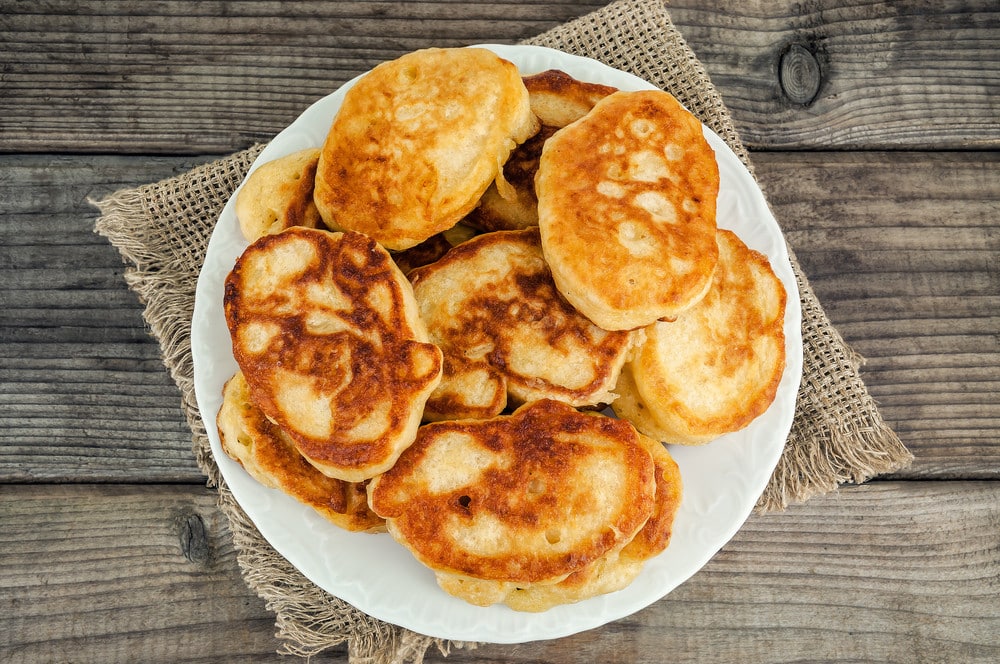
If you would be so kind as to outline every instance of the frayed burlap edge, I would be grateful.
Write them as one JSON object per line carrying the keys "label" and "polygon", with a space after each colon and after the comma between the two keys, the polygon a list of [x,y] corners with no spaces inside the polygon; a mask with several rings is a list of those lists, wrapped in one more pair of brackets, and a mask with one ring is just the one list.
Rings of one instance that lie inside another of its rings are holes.
{"label": "frayed burlap edge", "polygon": [[874,477],[906,468],[913,460],[913,456],[882,418],[860,375],[864,358],[850,347],[830,322],[789,246],[790,261],[796,277],[802,308],[802,334],[804,369],[797,397],[793,423],[782,454],[769,482],[756,507],[759,512],[782,510],[792,503],[802,502],[814,496],[834,491],[842,484],[864,482]]}
{"label": "frayed burlap edge", "polygon": [[[757,511],[783,510],[792,503],[835,490],[841,483],[858,482],[905,467],[912,461],[912,455],[882,419],[858,372],[863,359],[850,348],[831,324],[789,246],[790,262],[798,284],[803,313],[802,323],[804,374],[797,396],[795,419],[782,456],[756,507]],[[523,43],[556,48],[574,54],[590,57],[634,74],[671,93],[698,118],[722,138],[755,177],[752,161],[738,134],[728,109],[701,63],[673,24],[661,0],[619,0],[600,10],[553,29]]]}
{"label": "frayed burlap edge", "polygon": [[101,200],[91,201],[100,212],[94,231],[106,237],[132,267],[126,270],[124,279],[145,307],[143,317],[152,335],[159,342],[163,363],[180,389],[182,410],[192,431],[192,450],[210,486],[218,488],[217,504],[229,522],[240,570],[248,587],[264,600],[266,608],[276,614],[276,635],[281,642],[278,653],[308,657],[346,643],[350,661],[366,664],[419,664],[431,645],[446,653],[452,648],[476,645],[435,639],[375,619],[315,586],[269,545],[232,496],[215,462],[195,398],[190,332],[198,274],[217,216],[263,147],[258,145],[233,155],[198,167],[178,177],[134,189],[123,190]]}
{"label": "frayed burlap edge", "polygon": [[[190,346],[190,323],[198,272],[217,216],[263,146],[259,145],[162,182],[119,192],[93,203],[101,213],[94,230],[106,237],[133,266],[124,277],[146,306],[144,317],[163,352],[163,361],[182,393],[182,408],[192,430],[194,454],[210,485],[218,487],[218,504],[229,521],[243,577],[276,616],[277,636],[282,642],[279,652],[307,657],[346,643],[351,662],[367,664],[420,663],[431,645],[446,654],[452,648],[472,648],[477,644],[437,640],[376,620],[313,585],[270,547],[233,498],[216,467],[195,401]],[[858,373],[862,359],[848,347],[830,323],[790,251],[803,308],[802,330],[805,373],[798,395],[795,420],[785,450],[768,487],[757,506],[759,511],[776,510],[837,488],[843,482],[859,482],[904,467],[913,457],[883,422]],[[526,41],[594,58],[635,74],[671,92],[710,128],[721,136],[753,174],[753,166],[719,94],[658,0],[623,0]]]}

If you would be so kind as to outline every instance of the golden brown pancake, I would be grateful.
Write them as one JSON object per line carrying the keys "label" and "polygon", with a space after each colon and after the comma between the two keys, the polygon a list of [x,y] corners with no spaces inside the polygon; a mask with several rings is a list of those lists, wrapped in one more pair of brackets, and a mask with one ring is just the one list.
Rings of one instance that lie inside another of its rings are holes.
{"label": "golden brown pancake", "polygon": [[483,234],[452,249],[443,258],[410,274],[419,308],[431,339],[445,354],[444,372],[441,383],[426,403],[425,418],[433,420],[496,416],[505,408],[508,394],[515,405],[548,397],[580,407],[608,403],[614,399],[613,388],[636,335],[631,332],[608,332],[597,327],[566,302],[557,291],[543,257],[537,227],[518,231],[503,231]]}
{"label": "golden brown pancake", "polygon": [[531,108],[543,126],[559,128],[564,127],[587,114],[597,102],[618,90],[614,87],[578,80],[561,70],[548,70],[540,73],[524,77],[524,83],[529,92]]}
{"label": "golden brown pancake", "polygon": [[328,477],[320,472],[303,458],[290,439],[252,403],[248,386],[242,373],[238,372],[225,384],[223,392],[224,400],[216,420],[223,450],[243,467],[256,480],[265,486],[280,490],[312,508],[336,525],[347,530],[373,532],[384,531],[384,521],[368,508],[366,483],[350,483]]}
{"label": "golden brown pancake", "polygon": [[510,186],[503,189],[503,195],[495,182],[486,190],[479,204],[467,218],[470,224],[487,231],[524,229],[538,224],[537,203],[534,187],[534,180],[544,142],[557,130],[584,116],[599,100],[615,91],[612,87],[580,81],[559,70],[549,70],[523,78],[528,91],[531,108],[541,123],[540,131],[515,149],[503,168],[503,178]]}
{"label": "golden brown pancake", "polygon": [[708,288],[717,258],[715,239],[719,175],[715,155],[704,136],[701,124],[667,92],[655,91],[615,92],[597,103],[588,115],[560,130],[546,141],[535,182],[543,250],[558,288],[574,306],[601,328],[612,330],[642,327],[660,319],[673,318],[699,300]]}
{"label": "golden brown pancake", "polygon": [[712,286],[702,300],[672,322],[659,322],[646,329],[646,340],[622,372],[617,389],[622,395],[613,405],[616,414],[631,421],[642,433],[668,443],[699,444],[745,427],[768,408],[775,396],[785,365],[784,313],[787,293],[764,255],[748,248],[734,233],[723,229],[718,232],[719,261]]}
{"label": "golden brown pancake", "polygon": [[631,541],[654,512],[655,483],[653,460],[630,423],[601,415],[584,414],[563,403],[545,400],[524,405],[512,414],[491,419],[438,422],[422,426],[416,442],[401,455],[395,466],[369,483],[369,502],[374,512],[387,519],[387,531],[446,582],[441,586],[450,593],[463,584],[450,582],[453,576],[469,582],[472,592],[459,591],[464,599],[484,606],[501,600],[515,588],[537,583],[555,583]]}
{"label": "golden brown pancake", "polygon": [[511,592],[504,602],[515,610],[537,612],[547,610],[557,605],[572,603],[625,588],[638,576],[647,561],[667,548],[672,534],[673,521],[682,499],[683,487],[679,467],[663,445],[645,436],[639,437],[653,458],[656,478],[655,503],[652,515],[636,536],[621,550],[607,554],[586,567],[571,574],[557,584],[537,584]]}
{"label": "golden brown pancake", "polygon": [[515,65],[482,48],[422,49],[376,67],[348,91],[330,129],[319,160],[314,198],[324,221],[329,227],[366,233],[388,248],[396,251],[409,248],[454,225],[470,211],[496,176],[514,147],[538,131],[538,123],[530,109],[527,92]]}
{"label": "golden brown pancake", "polygon": [[294,226],[314,228],[320,223],[320,216],[313,200],[313,192],[316,169],[320,151],[316,148],[309,148],[266,162],[252,172],[237,194],[235,210],[243,236],[251,242],[266,234],[277,233]]}
{"label": "golden brown pancake", "polygon": [[356,483],[387,469],[414,439],[426,399],[440,379],[442,353],[428,339],[409,284],[383,248],[365,235],[296,228],[260,238],[245,250],[226,279],[224,305],[235,358],[248,383],[253,402],[288,434],[304,457],[326,475]]}
{"label": "golden brown pancake", "polygon": [[467,223],[484,231],[517,230],[538,225],[537,202],[534,187],[534,178],[544,142],[555,132],[556,128],[543,125],[538,132],[515,149],[503,167],[504,193],[500,194],[501,188],[495,183],[490,185],[481,198],[478,204],[466,218]]}

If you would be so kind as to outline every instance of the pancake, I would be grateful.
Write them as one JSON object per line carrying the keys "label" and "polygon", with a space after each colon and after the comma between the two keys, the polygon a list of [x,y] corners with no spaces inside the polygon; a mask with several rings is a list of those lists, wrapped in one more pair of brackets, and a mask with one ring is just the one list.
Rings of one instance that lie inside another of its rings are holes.
{"label": "pancake", "polygon": [[572,603],[625,588],[632,583],[642,570],[646,562],[666,549],[671,538],[673,521],[682,500],[683,486],[679,468],[666,448],[662,444],[642,435],[641,440],[651,454],[655,468],[656,487],[653,513],[638,534],[620,551],[607,554],[586,567],[571,574],[557,584],[537,584],[511,592],[504,602],[514,610],[536,612],[544,611],[561,604]]}
{"label": "pancake", "polygon": [[655,91],[615,92],[597,103],[588,115],[560,130],[545,142],[535,183],[543,250],[559,289],[574,306],[601,328],[612,330],[639,328],[660,319],[672,319],[699,300],[708,288],[717,258],[715,239],[719,174],[714,152],[704,137],[701,124],[667,92]]}
{"label": "pancake", "polygon": [[764,255],[748,248],[733,232],[722,230],[718,232],[719,262],[712,286],[703,299],[672,322],[655,324],[646,329],[646,340],[622,372],[617,389],[621,395],[612,406],[618,416],[631,421],[642,433],[668,443],[699,444],[743,428],[764,412],[774,400],[785,365],[784,313],[787,293]]}
{"label": "pancake", "polygon": [[524,77],[524,82],[529,94],[531,108],[543,126],[559,128],[564,127],[587,114],[600,100],[617,91],[614,87],[578,80],[561,70],[548,70],[540,73]]}
{"label": "pancake", "polygon": [[502,196],[496,184],[490,186],[467,219],[470,224],[487,231],[524,229],[538,224],[537,201],[534,186],[534,180],[544,142],[557,130],[584,116],[599,100],[615,91],[612,87],[580,81],[559,70],[549,70],[523,78],[532,110],[542,124],[539,132],[514,150],[503,168],[503,178],[509,185]]}
{"label": "pancake", "polygon": [[534,188],[534,178],[544,143],[557,129],[543,124],[538,132],[515,149],[503,167],[503,180],[507,184],[502,195],[496,183],[490,185],[481,198],[478,204],[465,219],[467,223],[484,231],[513,230],[524,229],[538,225],[537,201]]}
{"label": "pancake", "polygon": [[217,418],[217,423],[223,450],[236,461],[257,481],[267,487],[277,489],[314,509],[321,515],[339,527],[353,531],[384,532],[384,521],[368,509],[366,483],[350,483],[328,477],[320,472],[303,458],[289,438],[252,403],[248,386],[242,373],[238,372],[224,385],[224,399]]}
{"label": "pancake", "polygon": [[415,443],[402,454],[395,466],[369,483],[369,504],[375,512],[387,520],[388,532],[436,574],[442,587],[479,606],[502,601],[515,588],[537,583],[556,583],[632,540],[653,513],[656,485],[652,458],[633,427],[624,421],[596,414],[584,414],[563,403],[545,400],[523,405],[512,414],[486,420],[442,421],[422,426]]}
{"label": "pancake", "polygon": [[616,396],[613,391],[619,373],[638,334],[624,331],[610,332],[598,328],[566,302],[557,291],[543,257],[537,228],[482,234],[454,248],[438,261],[410,273],[414,294],[431,339],[445,354],[442,382],[426,402],[425,418],[431,420],[492,417],[503,411],[509,398],[514,405],[548,397],[579,407],[610,403]]}
{"label": "pancake", "polygon": [[320,150],[316,148],[309,148],[266,162],[253,171],[240,189],[235,202],[235,211],[244,237],[251,242],[266,234],[273,234],[295,226],[314,228],[320,223],[320,216],[313,200],[314,181]]}
{"label": "pancake", "polygon": [[248,383],[253,402],[289,436],[304,457],[326,475],[357,483],[387,469],[414,439],[426,399],[440,380],[441,352],[429,342],[408,282],[384,249],[365,235],[296,228],[261,238],[244,250],[225,282],[224,306],[235,358]]}
{"label": "pancake", "polygon": [[472,209],[495,178],[514,147],[535,133],[539,125],[529,106],[528,94],[515,65],[482,48],[432,48],[414,52],[375,67],[348,91],[327,135],[319,160],[314,197],[324,222],[331,228],[364,232],[391,250],[407,249],[454,225]]}

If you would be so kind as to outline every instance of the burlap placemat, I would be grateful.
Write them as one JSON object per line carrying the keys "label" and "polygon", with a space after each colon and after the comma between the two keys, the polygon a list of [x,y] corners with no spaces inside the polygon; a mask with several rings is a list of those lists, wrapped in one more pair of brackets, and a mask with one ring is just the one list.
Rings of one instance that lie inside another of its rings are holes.
{"label": "burlap placemat", "polygon": [[[375,620],[312,584],[269,546],[229,493],[213,459],[195,400],[189,335],[196,283],[210,235],[222,209],[263,147],[259,145],[164,181],[119,192],[94,203],[101,213],[95,231],[107,237],[131,266],[124,277],[145,305],[144,316],[163,353],[163,361],[181,391],[183,409],[193,432],[193,450],[211,486],[218,487],[220,509],[228,516],[244,579],[276,615],[277,633],[282,642],[280,652],[307,656],[346,642],[352,663],[420,662],[432,643],[445,652],[452,647],[470,647],[476,644],[444,642]],[[779,465],[757,507],[759,511],[775,510],[837,488],[840,483],[861,481],[904,467],[913,457],[885,424],[858,373],[860,357],[849,349],[829,321],[792,254],[792,264],[801,294],[804,374],[798,396],[794,423]],[[752,163],[736,131],[728,111],[699,61],[675,28],[660,0],[622,0],[525,42],[590,57],[635,74],[671,93],[726,141],[753,173]]]}

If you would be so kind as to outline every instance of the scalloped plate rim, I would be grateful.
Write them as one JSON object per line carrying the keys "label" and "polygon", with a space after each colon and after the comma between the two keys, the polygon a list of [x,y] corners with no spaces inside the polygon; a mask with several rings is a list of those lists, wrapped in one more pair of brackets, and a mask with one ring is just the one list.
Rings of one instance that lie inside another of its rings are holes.
{"label": "scalloped plate rim", "polygon": [[[235,370],[221,306],[221,282],[245,244],[232,211],[238,188],[227,203],[212,234],[197,285],[191,337],[196,396],[216,463],[233,495],[267,541],[311,582],[372,616],[433,637],[452,640],[517,643],[568,636],[619,620],[653,603],[693,576],[731,539],[751,513],[780,456],[791,425],[802,367],[801,312],[797,287],[782,234],[756,182],[723,140],[706,127],[705,135],[716,152],[724,187],[720,187],[719,213],[751,214],[753,218],[719,219],[719,227],[734,229],[749,246],[767,254],[788,293],[785,323],[787,367],[771,408],[744,430],[699,447],[670,447],[685,480],[685,496],[675,522],[673,540],[667,550],[648,562],[639,578],[624,590],[536,614],[515,612],[504,606],[476,607],[448,595],[436,586],[432,574],[385,534],[348,533],[328,523],[312,510],[275,490],[263,488],[222,452],[214,422],[221,400],[221,385]],[[576,77],[625,89],[656,88],[642,79],[590,59],[543,47],[477,44],[517,63],[525,74],[557,67]],[[313,104],[264,148],[247,173],[270,160],[306,147],[320,146],[343,93],[357,81],[360,75]],[[718,475],[726,479],[725,486],[712,485]]]}

